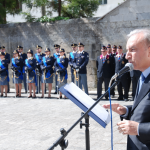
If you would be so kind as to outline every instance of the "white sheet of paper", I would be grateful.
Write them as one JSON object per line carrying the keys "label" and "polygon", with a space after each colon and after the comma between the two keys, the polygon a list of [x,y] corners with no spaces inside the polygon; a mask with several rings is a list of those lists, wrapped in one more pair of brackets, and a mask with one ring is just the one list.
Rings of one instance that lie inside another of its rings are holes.
{"label": "white sheet of paper", "polygon": [[[67,84],[64,88],[77,99],[84,105],[88,108],[89,108],[96,102],[84,92],[77,86],[72,82],[69,84]],[[107,124],[110,122],[110,116],[108,112],[101,106],[98,103],[91,111],[95,114],[102,120]]]}

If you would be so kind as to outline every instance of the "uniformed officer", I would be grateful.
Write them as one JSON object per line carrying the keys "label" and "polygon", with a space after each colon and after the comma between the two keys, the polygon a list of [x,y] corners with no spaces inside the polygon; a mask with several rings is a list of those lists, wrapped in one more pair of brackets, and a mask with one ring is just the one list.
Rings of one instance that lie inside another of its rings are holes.
{"label": "uniformed officer", "polygon": [[[5,46],[2,46],[1,49],[1,51],[5,53],[5,58],[7,62],[7,63],[9,67],[10,61],[10,54],[6,52]],[[7,81],[8,85],[8,94],[10,92],[9,79],[9,73],[7,68],[8,76],[8,83]]]}
{"label": "uniformed officer", "polygon": [[113,44],[112,51],[113,56],[116,56],[118,54],[117,51],[117,47],[118,46],[114,45]]}
{"label": "uniformed officer", "polygon": [[[112,71],[111,75],[112,73],[112,77],[115,73],[115,60],[114,56],[116,56],[115,53],[112,53],[112,48],[110,44],[108,44],[107,47],[107,55],[108,55],[113,58],[113,61],[110,62],[113,63],[112,67],[114,68],[110,71]],[[116,97],[115,96],[115,89],[114,87],[111,91],[111,93],[110,93],[112,98]],[[114,82],[113,80],[112,85]],[[114,49],[114,46],[113,47]]]}
{"label": "uniformed officer", "polygon": [[[56,58],[60,56],[59,51],[60,49],[60,45],[56,44],[54,46],[56,52],[53,54],[54,60],[55,61],[58,59]],[[56,69],[54,67],[55,79],[55,90],[54,94],[57,94],[57,85],[58,87],[57,82],[58,75],[56,73]]]}
{"label": "uniformed officer", "polygon": [[5,88],[5,97],[7,97],[8,83],[7,84],[8,80],[8,75],[7,71],[8,67],[7,60],[5,58],[5,53],[4,52],[0,52],[0,81],[1,93],[1,97],[3,97],[3,91]]}
{"label": "uniformed officer", "polygon": [[131,79],[132,83],[132,101],[134,101],[136,90],[138,81],[141,75],[141,71],[137,70],[134,70],[130,72]]}
{"label": "uniformed officer", "polygon": [[[68,75],[67,72],[68,62],[68,58],[66,58],[65,51],[62,47],[59,52],[60,54],[59,58],[58,56],[54,64],[56,70],[56,74],[58,75],[57,85],[59,84],[63,84],[61,83],[66,84],[67,82]],[[60,91],[60,97],[57,97],[61,99],[62,98],[62,94]],[[67,96],[63,97],[66,98],[66,97]]]}
{"label": "uniformed officer", "polygon": [[[29,91],[30,95],[29,94],[28,98],[36,98],[35,91],[36,87],[35,82],[36,84],[36,74],[35,70],[36,66],[36,59],[33,58],[33,50],[31,50],[29,49],[27,53],[27,60],[26,58],[25,63],[26,67],[25,65],[25,70],[27,73],[27,77],[26,82],[28,82]],[[32,94],[32,88],[33,90],[33,97]]]}
{"label": "uniformed officer", "polygon": [[42,47],[38,45],[37,44],[36,50],[37,52],[34,56],[34,57],[36,60],[36,83],[37,81],[36,93],[40,93],[40,89],[41,79],[42,71],[40,67],[42,64],[42,60],[44,55],[45,57],[45,54],[40,52],[42,52]]}
{"label": "uniformed officer", "polygon": [[50,55],[51,53],[49,48],[46,48],[45,50],[45,54],[46,54],[43,58],[41,67],[42,73],[42,82],[41,80],[42,84],[42,94],[41,98],[45,97],[44,96],[44,91],[45,83],[48,83],[48,89],[49,93],[48,94],[48,98],[51,98],[51,94],[53,79],[53,75],[54,71],[53,68],[54,64],[54,60],[53,56]]}
{"label": "uniformed officer", "polygon": [[23,82],[25,90],[25,93],[27,93],[26,83],[26,79],[25,68],[25,61],[27,58],[27,54],[23,52],[23,47],[19,45],[18,44],[17,48],[19,52],[20,57],[23,59],[23,71],[22,69],[23,75]]}
{"label": "uniformed officer", "polygon": [[[97,85],[97,98],[99,98],[101,96],[102,92],[102,84],[104,81],[105,87],[105,91],[109,90],[108,89],[109,82],[112,76],[112,74],[114,66],[113,67],[114,63],[114,58],[106,53],[108,52],[106,47],[104,45],[101,50],[101,55],[97,57],[96,65],[97,67],[97,76],[98,80]],[[105,98],[108,99],[108,95],[106,95]]]}
{"label": "uniformed officer", "polygon": [[23,61],[21,57],[19,56],[19,52],[18,50],[14,50],[13,53],[13,57],[15,58],[12,58],[12,61],[11,68],[13,72],[13,83],[15,84],[16,96],[17,97],[21,97],[22,82],[23,78],[22,69],[23,65]]}
{"label": "uniformed officer", "polygon": [[79,45],[75,44],[71,44],[72,50],[74,51],[70,52],[69,57],[69,64],[71,68],[71,80],[74,84],[75,80],[74,82],[75,76],[73,75],[77,72],[74,72],[74,70],[73,66],[75,58],[77,53],[77,49],[78,47],[77,46]]}
{"label": "uniformed officer", "polygon": [[[123,100],[123,97],[125,101],[128,101],[128,91],[129,93],[128,88],[128,84],[127,80],[128,76],[128,73],[126,73],[120,77],[120,82],[117,86],[118,91],[119,95],[118,100]],[[125,54],[123,54],[123,51],[122,46],[119,45],[117,49],[118,54],[116,55],[115,60],[115,73],[118,73],[120,69],[121,70],[123,68],[128,61],[125,59]],[[122,88],[124,88],[124,96],[123,93]]]}
{"label": "uniformed officer", "polygon": [[74,67],[75,69],[79,69],[79,88],[82,89],[82,85],[83,85],[85,93],[88,94],[87,78],[87,71],[86,67],[88,63],[89,59],[89,55],[88,53],[84,51],[84,45],[83,43],[79,43],[78,46],[78,53],[76,55],[74,63]]}

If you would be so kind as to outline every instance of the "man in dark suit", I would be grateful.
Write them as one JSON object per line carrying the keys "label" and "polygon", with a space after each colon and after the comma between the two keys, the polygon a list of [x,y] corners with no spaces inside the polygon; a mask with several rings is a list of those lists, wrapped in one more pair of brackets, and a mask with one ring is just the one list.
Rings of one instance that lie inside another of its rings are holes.
{"label": "man in dark suit", "polygon": [[[133,105],[129,106],[122,106],[119,104],[112,104],[112,110],[120,115],[121,115],[121,119],[122,121],[117,124],[118,126],[119,131],[123,134],[124,134],[128,135],[127,142],[127,150],[150,150],[150,97],[150,30],[146,29],[139,29],[132,31],[128,36],[129,38],[127,42],[127,47],[126,45],[127,51],[126,57],[130,63],[134,64],[133,65],[135,70],[140,70],[142,73],[140,77],[136,91],[136,94]],[[109,109],[110,107],[109,103],[108,105],[103,105],[104,108]]]}
{"label": "man in dark suit", "polygon": [[135,96],[137,84],[141,74],[141,71],[137,70],[134,70],[130,72],[130,74],[132,82],[132,99],[131,100],[133,101]]}
{"label": "man in dark suit", "polygon": [[[101,54],[103,55],[98,56],[97,59],[96,63],[97,69],[97,76],[98,80],[97,85],[97,98],[99,98],[101,96],[102,92],[102,84],[104,81],[105,87],[105,91],[107,91],[110,79],[111,79],[114,67],[113,68],[114,61],[113,57],[109,56],[107,53],[107,49],[104,45],[101,50]],[[108,95],[105,96],[106,100],[108,99]]]}

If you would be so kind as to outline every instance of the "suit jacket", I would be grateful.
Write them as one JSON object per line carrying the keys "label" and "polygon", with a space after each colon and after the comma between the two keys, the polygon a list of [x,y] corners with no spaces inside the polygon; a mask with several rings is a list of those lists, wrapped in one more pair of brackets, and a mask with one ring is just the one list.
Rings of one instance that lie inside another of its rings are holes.
{"label": "suit jacket", "polygon": [[[127,146],[127,150],[150,150],[150,73],[142,85],[141,89],[137,97],[135,98],[133,106],[127,106],[129,110],[128,116],[124,119],[135,121],[139,123],[139,136],[128,135]],[[137,94],[138,89],[138,87],[136,92]]]}
{"label": "suit jacket", "polygon": [[96,64],[97,68],[97,76],[98,78],[102,77],[107,78],[111,78],[113,74],[114,70],[114,58],[112,56],[106,55],[106,59],[104,63],[103,64],[103,60],[102,57],[101,59],[99,55],[97,58]]}
{"label": "suit jacket", "polygon": [[137,70],[134,70],[130,72],[130,74],[131,78],[135,77],[139,78],[141,74],[141,71]]}

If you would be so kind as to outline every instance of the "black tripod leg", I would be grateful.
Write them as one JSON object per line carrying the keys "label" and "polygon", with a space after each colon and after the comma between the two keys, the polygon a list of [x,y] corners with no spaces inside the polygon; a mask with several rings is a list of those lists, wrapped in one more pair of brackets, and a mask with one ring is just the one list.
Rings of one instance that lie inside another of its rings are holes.
{"label": "black tripod leg", "polygon": [[89,118],[88,114],[85,118],[85,128],[86,126],[85,133],[85,138],[86,146],[86,150],[90,150],[90,141],[89,128]]}

